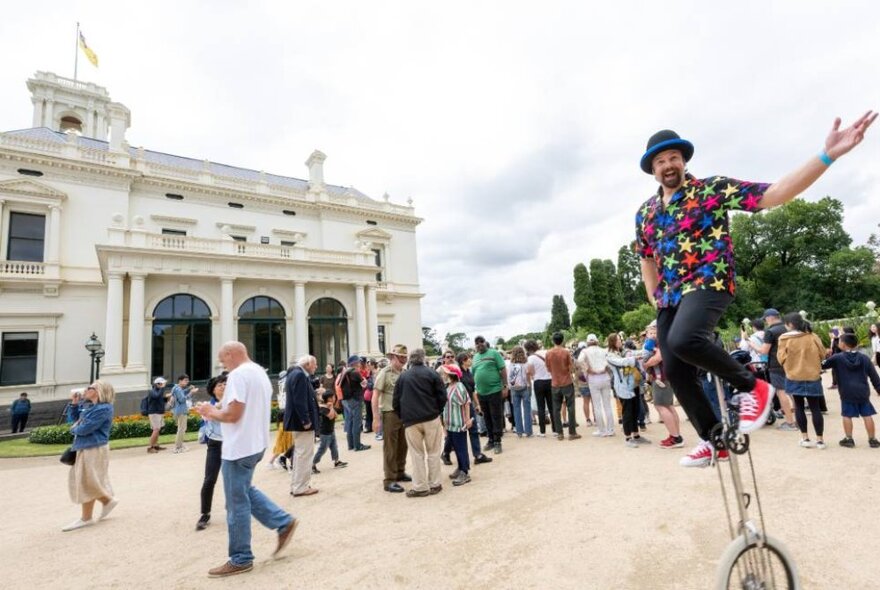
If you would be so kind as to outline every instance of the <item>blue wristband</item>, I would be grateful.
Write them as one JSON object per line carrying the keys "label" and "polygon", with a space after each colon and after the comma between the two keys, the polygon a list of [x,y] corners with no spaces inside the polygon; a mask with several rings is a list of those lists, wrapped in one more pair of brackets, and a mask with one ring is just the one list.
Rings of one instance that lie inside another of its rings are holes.
{"label": "blue wristband", "polygon": [[828,155],[826,151],[823,150],[819,155],[819,159],[827,166],[829,166],[833,164],[834,160]]}

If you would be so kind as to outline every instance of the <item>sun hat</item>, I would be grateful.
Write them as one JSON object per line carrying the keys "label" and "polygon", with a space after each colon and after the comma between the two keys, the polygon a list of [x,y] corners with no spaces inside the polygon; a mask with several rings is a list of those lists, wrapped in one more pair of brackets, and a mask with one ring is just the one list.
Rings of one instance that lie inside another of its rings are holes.
{"label": "sun hat", "polygon": [[459,381],[462,377],[462,372],[460,368],[453,364],[448,365],[441,365],[442,370],[449,374],[455,375]]}
{"label": "sun hat", "polygon": [[594,342],[598,343],[599,341],[597,335],[592,333],[587,336],[587,340],[586,341],[587,343]]}
{"label": "sun hat", "polygon": [[647,143],[646,151],[640,161],[640,167],[645,173],[652,174],[652,163],[654,156],[665,150],[672,149],[676,149],[680,150],[685,161],[687,162],[692,158],[694,151],[694,147],[691,142],[681,138],[676,132],[667,129],[659,131],[650,137]]}
{"label": "sun hat", "polygon": [[408,357],[408,350],[405,345],[397,344],[392,349],[386,356],[391,356],[404,357],[404,358]]}

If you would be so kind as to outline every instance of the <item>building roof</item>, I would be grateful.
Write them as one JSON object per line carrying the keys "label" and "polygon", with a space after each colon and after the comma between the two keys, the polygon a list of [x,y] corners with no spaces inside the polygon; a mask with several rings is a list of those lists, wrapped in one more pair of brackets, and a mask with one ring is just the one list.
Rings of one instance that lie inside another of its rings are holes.
{"label": "building roof", "polygon": [[[260,171],[144,149],[143,156],[148,162],[196,171],[205,171],[217,176],[228,177],[257,182],[264,180],[268,183],[292,188],[303,192],[308,190],[308,180],[266,173],[262,175]],[[63,144],[67,142],[67,134],[44,127],[7,131],[3,134]],[[363,202],[376,204],[376,201],[355,188],[326,184],[327,193],[336,197],[352,197]],[[86,148],[105,151],[109,150],[109,142],[87,137],[77,136],[78,145]],[[135,158],[140,157],[139,148],[129,147],[130,157]]]}

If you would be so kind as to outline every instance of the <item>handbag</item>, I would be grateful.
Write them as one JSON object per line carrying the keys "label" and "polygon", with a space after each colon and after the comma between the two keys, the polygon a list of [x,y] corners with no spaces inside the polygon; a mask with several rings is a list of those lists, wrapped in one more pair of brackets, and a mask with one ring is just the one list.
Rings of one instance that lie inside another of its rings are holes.
{"label": "handbag", "polygon": [[77,451],[73,450],[72,447],[68,447],[62,454],[59,459],[60,463],[71,466],[75,464],[77,453]]}

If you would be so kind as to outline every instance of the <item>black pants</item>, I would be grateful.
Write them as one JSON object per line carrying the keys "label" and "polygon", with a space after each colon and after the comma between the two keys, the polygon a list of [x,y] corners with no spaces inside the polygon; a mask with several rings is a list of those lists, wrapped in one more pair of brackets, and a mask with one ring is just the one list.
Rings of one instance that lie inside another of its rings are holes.
{"label": "black pants", "polygon": [[486,395],[480,395],[479,399],[483,414],[488,436],[488,442],[491,444],[500,444],[502,437],[504,426],[503,401],[501,392],[497,392]]}
{"label": "black pants", "polygon": [[[546,434],[547,414],[552,412],[552,393],[551,380],[534,380],[533,382],[537,408],[539,429],[542,434]],[[556,433],[555,425],[551,425],[551,429]]]}
{"label": "black pants", "polygon": [[620,399],[623,408],[622,417],[622,426],[625,436],[629,439],[633,434],[638,435],[639,433],[637,422],[639,412],[640,400],[637,394],[635,397],[628,399]]}
{"label": "black pants", "polygon": [[23,432],[28,420],[29,414],[21,414],[19,415],[12,415],[12,433]]}
{"label": "black pants", "polygon": [[[371,401],[365,401],[365,420],[364,418],[365,426],[362,432],[372,432],[373,418],[374,418],[373,414],[372,405]],[[376,395],[375,393],[372,395]]]}
{"label": "black pants", "polygon": [[805,405],[808,404],[810,409],[813,426],[817,436],[820,437],[824,435],[824,417],[821,411],[821,398],[817,396],[812,396],[792,395],[795,403],[795,418],[801,434],[807,434],[807,421],[805,409]]}
{"label": "black pants", "polygon": [[559,436],[563,436],[563,430],[561,416],[561,409],[564,403],[568,414],[568,425],[569,435],[576,435],[576,429],[574,393],[574,385],[570,384],[559,388],[551,387],[553,406],[553,411],[552,416],[554,424],[554,432]]}
{"label": "black pants", "polygon": [[207,443],[207,452],[205,466],[205,472],[203,484],[201,490],[201,514],[208,514],[211,512],[214,489],[216,484],[221,467],[221,457],[222,441],[217,441],[209,439]]}
{"label": "black pants", "polygon": [[737,362],[722,348],[716,345],[713,332],[720,318],[733,299],[728,293],[705,290],[698,290],[684,296],[676,307],[661,308],[658,313],[657,324],[659,347],[663,355],[665,373],[682,407],[702,439],[707,440],[718,421],[708,400],[705,396],[698,374],[699,367],[734,386],[737,390],[747,392],[754,389],[755,377],[745,366]]}

